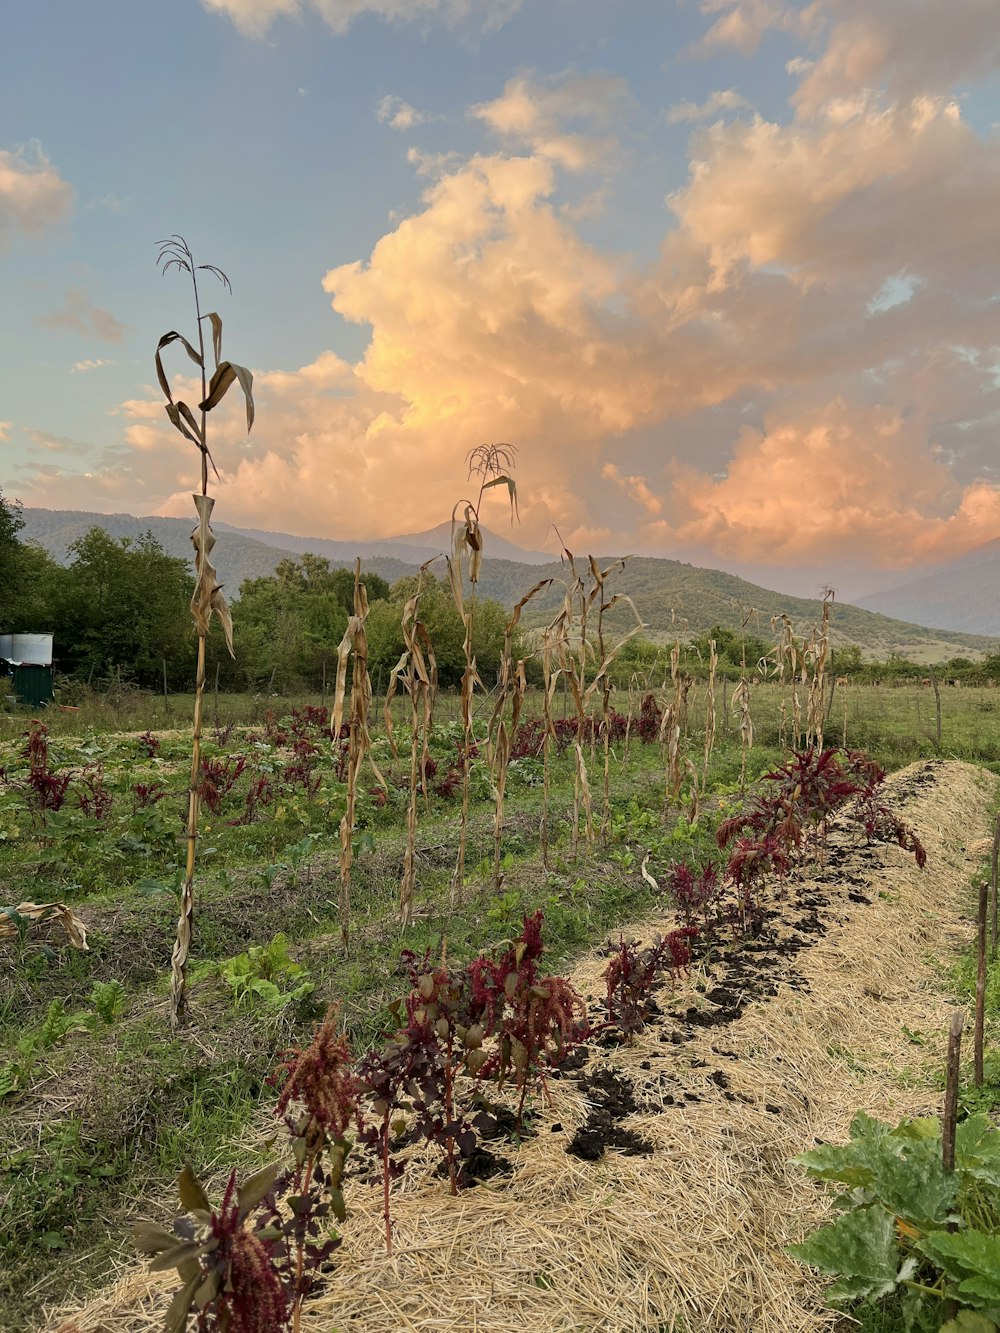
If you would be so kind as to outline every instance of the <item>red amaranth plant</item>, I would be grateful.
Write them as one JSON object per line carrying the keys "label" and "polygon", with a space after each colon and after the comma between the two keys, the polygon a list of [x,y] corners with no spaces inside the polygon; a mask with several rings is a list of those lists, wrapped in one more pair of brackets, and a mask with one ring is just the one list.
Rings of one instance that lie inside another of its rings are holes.
{"label": "red amaranth plant", "polygon": [[34,719],[29,730],[23,733],[25,744],[21,752],[22,757],[28,760],[29,766],[27,781],[29,807],[40,815],[43,823],[47,812],[60,810],[65,802],[68,788],[73,775],[71,770],[57,774],[51,769],[48,726]]}
{"label": "red amaranth plant", "polygon": [[669,968],[672,986],[683,975],[689,975],[692,958],[692,943],[701,933],[695,926],[686,926],[669,932],[664,941],[670,960]]}
{"label": "red amaranth plant", "polygon": [[666,942],[658,937],[644,949],[640,949],[637,942],[621,937],[604,974],[606,986],[606,1004],[609,1023],[615,1026],[631,1040],[633,1034],[644,1029],[654,1012],[651,991],[663,968],[663,957],[667,948]]}
{"label": "red amaranth plant", "polygon": [[172,1234],[153,1222],[139,1222],[133,1232],[138,1248],[155,1257],[153,1269],[177,1267],[184,1282],[170,1308],[166,1328],[181,1333],[194,1313],[200,1333],[298,1333],[303,1303],[320,1271],[341,1242],[338,1236],[323,1238],[330,1212],[341,1222],[346,1217],[341,1181],[350,1145],[344,1134],[357,1115],[358,1083],[346,1038],[336,1032],[336,1012],[330,1009],[307,1048],[291,1052],[269,1081],[282,1086],[275,1112],[283,1121],[291,1138],[294,1167],[272,1162],[237,1188],[235,1169],[230,1175],[221,1204],[215,1210],[188,1166],[178,1179],[181,1203],[190,1215],[175,1220]]}
{"label": "red amaranth plant", "polygon": [[252,823],[257,816],[258,810],[271,804],[274,798],[272,783],[268,775],[261,773],[252,779],[245,795],[245,808],[243,814],[230,822],[234,825],[246,825]]}
{"label": "red amaranth plant", "polygon": [[710,861],[700,868],[694,868],[682,861],[673,864],[668,871],[665,886],[686,925],[691,926],[699,916],[707,922],[712,911],[718,904],[722,891],[718,871],[714,862]]}
{"label": "red amaranth plant", "polygon": [[548,1097],[544,1068],[559,1064],[571,1048],[589,1036],[585,1003],[566,978],[539,975],[538,963],[543,953],[542,934],[543,914],[541,909],[524,918],[522,933],[496,961],[481,955],[469,965],[470,1017],[499,1039],[497,1048],[481,1068],[484,1077],[496,1072],[501,1083],[512,1075],[520,1094],[516,1120],[521,1129],[527,1089],[535,1077]]}
{"label": "red amaranth plant", "polygon": [[246,756],[222,757],[214,757],[202,756],[200,762],[200,780],[198,789],[200,798],[213,815],[218,815],[221,811],[223,801],[232,789],[244,771],[247,761]]}
{"label": "red amaranth plant", "polygon": [[81,789],[76,794],[81,811],[87,816],[102,822],[110,813],[113,803],[113,797],[104,784],[104,772],[101,764],[88,764],[81,773],[79,779]]}
{"label": "red amaranth plant", "polygon": [[136,741],[141,751],[146,757],[154,758],[158,755],[161,745],[161,740],[148,729],[137,737]]}
{"label": "red amaranth plant", "polygon": [[165,789],[155,783],[135,783],[132,788],[133,802],[136,809],[147,808],[156,804],[167,795]]}

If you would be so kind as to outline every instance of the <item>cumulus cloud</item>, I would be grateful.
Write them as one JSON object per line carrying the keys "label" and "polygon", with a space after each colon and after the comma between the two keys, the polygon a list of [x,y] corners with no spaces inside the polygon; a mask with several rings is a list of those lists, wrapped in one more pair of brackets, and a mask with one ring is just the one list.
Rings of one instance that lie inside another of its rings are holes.
{"label": "cumulus cloud", "polygon": [[85,373],[95,369],[106,367],[115,364],[112,360],[97,358],[88,358],[74,362],[71,368],[71,373]]}
{"label": "cumulus cloud", "polygon": [[696,50],[706,55],[719,47],[732,47],[745,55],[753,55],[767,30],[800,31],[806,26],[816,6],[811,6],[804,12],[795,6],[776,0],[701,0],[701,13],[708,15],[718,15],[697,45]]}
{"label": "cumulus cloud", "polygon": [[887,106],[865,96],[834,106],[820,122],[778,124],[761,119],[712,126],[696,138],[690,182],[672,198],[673,210],[709,256],[716,276],[720,281],[742,260],[759,267],[781,264],[808,277],[888,273],[901,268],[958,282],[996,264],[995,229],[990,221],[1000,206],[1000,144],[980,138],[963,122],[956,102],[930,96]]}
{"label": "cumulus cloud", "polygon": [[211,12],[218,12],[229,18],[245,36],[258,38],[264,36],[277,18],[298,18],[309,12],[318,14],[335,34],[343,34],[355,19],[366,12],[391,21],[415,21],[439,19],[449,24],[475,22],[488,31],[500,27],[520,6],[521,0],[202,0],[204,7]]}
{"label": "cumulus cloud", "polygon": [[944,6],[939,0],[802,0],[795,4],[776,0],[702,0],[701,12],[715,18],[696,48],[705,55],[720,47],[732,47],[745,55],[753,55],[767,30],[780,31],[809,42],[810,52],[791,59],[790,72],[802,76],[794,100],[800,111],[813,114],[831,99],[850,97],[867,90],[886,90],[894,99],[940,93],[964,82],[983,78],[1000,68],[1000,25],[994,0],[956,0]]}
{"label": "cumulus cloud", "polygon": [[36,142],[12,151],[0,150],[0,252],[4,250],[8,234],[13,231],[35,236],[68,216],[72,210],[75,191],[60,175]]}
{"label": "cumulus cloud", "polygon": [[813,9],[830,24],[823,51],[815,62],[799,61],[795,66],[803,75],[795,100],[801,111],[815,112],[832,99],[849,96],[865,89],[885,88],[893,98],[906,98],[949,90],[959,83],[984,77],[1000,68],[1000,23],[995,0],[954,0],[946,5],[934,0],[823,0]]}
{"label": "cumulus cloud", "polygon": [[39,325],[57,332],[72,332],[114,343],[121,343],[130,329],[110,312],[95,305],[81,289],[71,287],[66,289],[62,304],[54,310],[37,317]]}
{"label": "cumulus cloud", "polygon": [[[990,224],[1000,208],[1000,141],[977,135],[940,88],[898,97],[858,88],[776,122],[756,116],[695,129],[688,180],[670,195],[659,257],[644,265],[589,244],[560,193],[567,175],[596,159],[591,149],[558,147],[568,134],[592,141],[613,130],[625,91],[610,76],[542,78],[524,73],[473,114],[505,141],[501,151],[413,160],[428,176],[420,204],[380,238],[365,258],[330,269],[323,283],[338,316],[370,330],[366,351],[353,366],[330,350],[298,369],[261,370],[257,376],[258,425],[248,441],[236,400],[213,414],[214,452],[224,475],[219,500],[229,520],[348,537],[407,531],[447,516],[465,489],[462,459],[475,443],[504,439],[518,443],[524,542],[543,547],[553,522],[574,549],[714,551],[719,560],[814,567],[824,578],[835,568],[940,560],[1000,535],[1000,495],[994,441],[1000,398],[996,369],[1000,319],[991,296],[1000,286],[1000,258]],[[86,488],[109,507],[141,479],[143,503],[162,512],[189,513],[191,459],[161,445],[168,427],[153,391],[122,405],[127,452],[108,455]],[[80,482],[45,480],[48,504],[64,485],[69,503],[80,503]]]}
{"label": "cumulus cloud", "polygon": [[772,564],[821,564],[840,548],[848,565],[852,548],[861,547],[875,564],[946,559],[1000,533],[1000,489],[982,482],[957,487],[947,467],[936,460],[918,423],[910,422],[885,407],[859,409],[837,400],[819,405],[799,417],[771,417],[762,430],[748,429],[740,436],[725,475],[717,480],[691,467],[677,468],[671,495],[673,538],[706,545],[720,554]]}
{"label": "cumulus cloud", "polygon": [[[501,96],[472,108],[472,114],[497,133],[568,169],[576,171],[596,166],[617,147],[617,138],[611,133],[595,134],[594,130],[607,130],[629,107],[631,98],[627,85],[619,76],[598,72],[584,74],[568,71],[554,77],[542,78],[529,74],[512,77],[507,83]],[[586,126],[588,133],[572,127],[579,125]]]}
{"label": "cumulus cloud", "polygon": [[386,95],[377,103],[376,114],[378,120],[397,130],[406,131],[429,120],[429,116],[419,111],[398,96]]}
{"label": "cumulus cloud", "polygon": [[735,89],[714,91],[704,102],[699,104],[689,100],[684,100],[671,106],[666,113],[666,121],[670,124],[707,119],[722,112],[750,108],[750,103]]}

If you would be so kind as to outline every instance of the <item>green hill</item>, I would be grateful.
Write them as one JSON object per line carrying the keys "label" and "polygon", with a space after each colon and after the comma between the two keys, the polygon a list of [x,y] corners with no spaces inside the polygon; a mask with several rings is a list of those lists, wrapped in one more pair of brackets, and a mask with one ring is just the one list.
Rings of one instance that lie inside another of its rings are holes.
{"label": "green hill", "polygon": [[[627,561],[624,570],[609,579],[608,592],[623,592],[632,598],[647,628],[646,637],[659,640],[707,631],[716,625],[737,629],[743,620],[743,608],[756,610],[748,630],[770,638],[770,618],[783,612],[792,619],[800,635],[821,621],[821,600],[801,598],[772,591],[718,570],[704,569],[678,561],[638,556]],[[962,655],[975,658],[1000,647],[997,638],[927,628],[835,601],[832,614],[832,637],[834,644],[857,643],[868,656],[884,658],[893,652],[917,661],[934,661]],[[564,567],[557,563],[525,569],[523,565],[498,560],[484,563],[480,593],[511,605],[538,579],[549,577],[560,581],[527,605],[523,622],[528,626],[541,626],[557,612],[563,596]],[[620,625],[633,623],[627,612],[617,615],[613,623]],[[612,563],[612,557],[602,557],[597,561],[602,568]],[[581,572],[586,570],[586,559],[577,561]]]}
{"label": "green hill", "polygon": [[[658,640],[704,632],[716,625],[737,629],[744,615],[740,607],[756,609],[750,630],[769,638],[771,617],[783,612],[793,619],[798,633],[806,633],[820,619],[822,603],[769,590],[722,571],[696,567],[679,561],[635,556],[609,582],[609,591],[631,595],[647,627],[646,636]],[[983,635],[932,629],[852,605],[834,603],[832,629],[834,644],[857,643],[868,656],[884,658],[893,652],[917,661],[936,661],[961,655],[975,658],[1000,647],[1000,641]],[[96,524],[116,537],[136,537],[149,529],[169,554],[191,559],[190,521],[182,519],[25,508],[23,538],[38,543],[65,564],[69,545]],[[527,606],[522,621],[528,628],[544,625],[561,605],[566,568],[558,562],[528,565],[520,561],[486,558],[478,591],[511,607],[539,579],[552,578],[556,583]],[[230,596],[235,596],[243,579],[270,576],[281,559],[296,557],[296,552],[222,526],[213,556]],[[392,581],[416,571],[417,565],[384,553],[363,557],[362,568]],[[612,612],[611,625],[632,624],[628,611]],[[299,552],[312,549],[307,539],[294,539]],[[315,548],[326,554],[323,539],[316,539]],[[613,557],[600,557],[602,568],[612,563]],[[586,558],[578,560],[579,569],[586,572]]]}

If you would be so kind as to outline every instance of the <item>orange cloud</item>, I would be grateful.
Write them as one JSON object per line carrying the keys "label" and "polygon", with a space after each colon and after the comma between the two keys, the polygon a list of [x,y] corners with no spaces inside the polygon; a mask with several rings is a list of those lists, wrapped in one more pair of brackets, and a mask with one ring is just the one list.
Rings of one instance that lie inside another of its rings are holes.
{"label": "orange cloud", "polygon": [[[219,514],[228,521],[343,537],[385,535],[439,523],[465,493],[463,458],[478,442],[508,440],[521,446],[518,474],[525,544],[545,546],[554,523],[575,550],[715,550],[719,559],[780,564],[900,566],[956,554],[1000,534],[1000,494],[992,479],[1000,322],[992,299],[1000,269],[992,221],[1000,210],[1000,142],[977,135],[939,87],[894,100],[848,86],[786,122],[722,122],[694,134],[689,181],[670,195],[660,256],[647,266],[596,248],[561,204],[561,182],[585,160],[563,151],[567,135],[597,140],[618,130],[614,117],[582,119],[584,75],[545,81],[522,74],[474,117],[523,149],[417,161],[428,182],[418,208],[379,239],[366,259],[333,267],[323,281],[337,315],[371,330],[366,350],[355,366],[328,350],[298,369],[263,370],[257,375],[258,426],[247,441],[236,401],[213,414],[214,452],[223,474]],[[196,459],[169,429],[154,393],[123,404],[128,452],[111,453],[85,490],[110,507],[139,479],[152,506],[186,515]],[[38,487],[48,502],[80,503],[80,479],[47,472]],[[783,6],[742,6],[744,22],[792,24]],[[848,8],[823,6],[831,43]],[[909,59],[902,44],[875,72]],[[612,79],[606,105],[625,105]],[[712,3],[711,13],[724,17],[735,7]]]}

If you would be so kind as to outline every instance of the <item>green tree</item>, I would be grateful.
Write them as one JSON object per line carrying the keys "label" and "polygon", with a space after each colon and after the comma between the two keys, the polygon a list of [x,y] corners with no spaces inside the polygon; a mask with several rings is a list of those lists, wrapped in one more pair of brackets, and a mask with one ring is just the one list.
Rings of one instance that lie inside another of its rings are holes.
{"label": "green tree", "polygon": [[[440,685],[448,688],[460,684],[465,667],[463,648],[464,628],[453,601],[449,587],[444,581],[424,576],[419,613],[429,633],[437,662]],[[384,686],[392,668],[400,658],[404,647],[401,626],[402,607],[417,588],[417,575],[404,577],[392,585],[390,601],[374,603],[366,625],[369,655],[369,669],[375,682],[380,678]],[[496,601],[482,598],[477,604],[474,638],[474,650],[480,675],[488,690],[493,685],[500,665],[505,627],[509,616],[505,608]],[[519,638],[515,641],[515,657],[525,653],[524,641]]]}
{"label": "green tree", "polygon": [[187,561],[168,556],[152,534],[116,540],[96,526],[70,547],[71,563],[55,586],[52,598],[52,628],[56,637],[56,658],[63,669],[88,678],[118,675],[146,686],[157,686],[166,660],[168,673],[176,687],[190,683],[191,630],[188,606],[193,588],[193,577]]}

